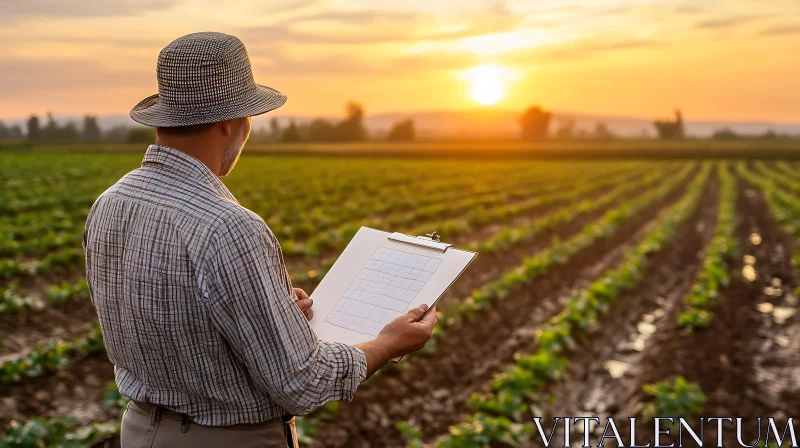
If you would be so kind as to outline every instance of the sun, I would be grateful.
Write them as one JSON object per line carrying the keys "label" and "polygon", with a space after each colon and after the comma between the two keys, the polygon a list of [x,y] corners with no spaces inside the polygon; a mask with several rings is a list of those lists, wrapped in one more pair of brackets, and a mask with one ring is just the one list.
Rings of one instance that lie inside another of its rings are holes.
{"label": "sun", "polygon": [[493,64],[485,64],[469,70],[469,77],[471,84],[470,94],[475,101],[482,105],[486,106],[495,104],[503,98],[504,92],[504,85],[502,81],[501,69],[497,66]]}

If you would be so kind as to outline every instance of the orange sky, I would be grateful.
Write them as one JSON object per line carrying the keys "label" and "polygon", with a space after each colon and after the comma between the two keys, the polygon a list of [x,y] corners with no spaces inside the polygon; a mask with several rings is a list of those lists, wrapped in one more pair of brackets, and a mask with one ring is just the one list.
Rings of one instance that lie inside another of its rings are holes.
{"label": "orange sky", "polygon": [[[152,0],[26,0],[0,3],[0,46],[0,118],[18,117],[50,110],[59,114],[125,114],[139,99],[156,92],[155,65],[159,49],[180,35],[209,29],[239,35],[250,52],[257,81],[283,91],[290,98],[280,115],[339,115],[347,99],[362,101],[368,113],[397,111],[489,107],[519,110],[532,103],[560,111],[650,117],[665,116],[678,106],[692,119],[800,121],[800,0],[619,1],[611,0],[446,1],[440,0],[284,0],[280,1]],[[501,100],[492,106],[480,106],[471,95],[475,81],[473,67],[490,64],[494,85],[502,87]]]}

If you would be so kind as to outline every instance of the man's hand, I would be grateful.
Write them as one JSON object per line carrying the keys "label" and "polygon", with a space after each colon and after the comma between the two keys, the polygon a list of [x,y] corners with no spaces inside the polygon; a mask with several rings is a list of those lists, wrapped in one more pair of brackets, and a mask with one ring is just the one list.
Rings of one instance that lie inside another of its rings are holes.
{"label": "man's hand", "polygon": [[356,346],[366,354],[367,360],[367,378],[390,360],[413,352],[422,349],[431,337],[433,329],[437,322],[436,311],[434,306],[423,319],[419,320],[428,308],[425,304],[411,310],[388,323],[381,331],[374,340]]}
{"label": "man's hand", "polygon": [[300,309],[305,315],[308,321],[312,320],[313,316],[313,311],[311,308],[313,305],[313,300],[309,298],[308,294],[300,288],[294,288],[295,294],[295,302]]}
{"label": "man's hand", "polygon": [[433,329],[437,322],[436,311],[435,307],[421,320],[419,320],[428,308],[427,304],[423,304],[416,308],[409,310],[406,314],[402,315],[388,323],[381,331],[375,340],[389,348],[392,359],[401,356],[417,351],[423,348],[431,337]]}

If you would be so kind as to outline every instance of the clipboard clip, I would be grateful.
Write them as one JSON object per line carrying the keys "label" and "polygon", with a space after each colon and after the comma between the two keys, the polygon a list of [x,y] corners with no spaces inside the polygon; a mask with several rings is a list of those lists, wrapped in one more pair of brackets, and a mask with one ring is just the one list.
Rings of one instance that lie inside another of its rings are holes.
{"label": "clipboard clip", "polygon": [[[425,235],[425,237],[435,242],[441,242],[439,234],[435,231],[433,232]],[[422,238],[421,236],[417,238]]]}
{"label": "clipboard clip", "polygon": [[435,231],[424,236],[411,236],[397,232],[392,233],[387,237],[391,240],[410,244],[436,250],[443,253],[450,247],[453,245],[441,242],[441,239],[438,233]]}

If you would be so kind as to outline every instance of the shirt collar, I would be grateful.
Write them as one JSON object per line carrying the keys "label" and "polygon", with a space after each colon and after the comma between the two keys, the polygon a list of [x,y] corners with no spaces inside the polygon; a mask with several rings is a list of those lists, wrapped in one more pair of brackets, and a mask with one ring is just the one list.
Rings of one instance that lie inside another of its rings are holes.
{"label": "shirt collar", "polygon": [[238,203],[233,195],[217,176],[202,162],[196,158],[180,150],[167,146],[152,144],[148,148],[143,159],[142,167],[153,166],[160,166],[180,173],[188,178],[192,178],[209,185],[224,198],[232,201]]}

